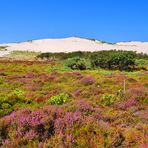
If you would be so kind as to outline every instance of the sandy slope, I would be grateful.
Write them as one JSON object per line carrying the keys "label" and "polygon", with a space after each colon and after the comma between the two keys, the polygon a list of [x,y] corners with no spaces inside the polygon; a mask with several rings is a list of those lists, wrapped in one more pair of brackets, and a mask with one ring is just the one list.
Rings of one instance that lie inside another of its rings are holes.
{"label": "sandy slope", "polygon": [[7,49],[7,51],[0,51],[0,56],[3,56],[15,50],[27,51],[46,52],[63,52],[82,51],[90,51],[109,50],[113,49],[122,50],[133,50],[139,52],[148,53],[148,42],[122,42],[114,44],[111,44],[103,43],[99,41],[95,41],[87,39],[72,37],[68,38],[60,39],[49,39],[39,40],[35,40],[31,42],[14,43],[6,44],[0,44],[0,46],[8,46]]}

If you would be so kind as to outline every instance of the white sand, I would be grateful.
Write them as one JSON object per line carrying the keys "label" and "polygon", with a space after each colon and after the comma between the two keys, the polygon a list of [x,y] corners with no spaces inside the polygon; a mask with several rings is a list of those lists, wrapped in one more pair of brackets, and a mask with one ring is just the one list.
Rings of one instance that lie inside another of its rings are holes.
{"label": "white sand", "polygon": [[83,51],[92,51],[109,50],[113,49],[122,50],[131,50],[139,52],[147,53],[148,55],[148,42],[122,42],[114,44],[111,44],[103,43],[99,41],[94,41],[86,39],[79,38],[73,37],[69,37],[71,38],[57,39],[49,39],[39,40],[35,40],[31,42],[14,43],[6,44],[0,44],[0,46],[8,46],[7,49],[7,51],[0,51],[0,55],[1,57],[6,55],[13,51],[19,50],[20,51],[27,51],[44,52],[64,52]]}

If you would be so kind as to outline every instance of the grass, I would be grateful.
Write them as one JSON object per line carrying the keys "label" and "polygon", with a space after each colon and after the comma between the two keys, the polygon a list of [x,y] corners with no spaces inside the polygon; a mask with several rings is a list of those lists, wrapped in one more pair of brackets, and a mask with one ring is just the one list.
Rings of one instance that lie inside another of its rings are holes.
{"label": "grass", "polygon": [[13,51],[10,53],[11,54],[6,57],[17,60],[35,60],[35,59],[40,53],[41,52],[27,51]]}
{"label": "grass", "polygon": [[5,51],[7,47],[8,46],[0,46],[0,51]]}

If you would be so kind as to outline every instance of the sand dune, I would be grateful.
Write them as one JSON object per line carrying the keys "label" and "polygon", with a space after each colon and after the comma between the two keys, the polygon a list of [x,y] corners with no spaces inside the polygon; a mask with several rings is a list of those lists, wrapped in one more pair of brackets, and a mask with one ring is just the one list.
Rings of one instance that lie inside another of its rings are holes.
{"label": "sand dune", "polygon": [[5,49],[7,49],[7,51],[0,51],[0,55],[1,57],[6,55],[13,51],[17,50],[22,51],[27,51],[46,52],[64,52],[83,51],[92,51],[109,50],[113,49],[122,50],[131,50],[139,52],[147,53],[148,55],[148,42],[120,42],[115,44],[103,43],[101,41],[95,40],[86,39],[74,37],[69,37],[71,38],[57,39],[47,39],[30,41],[26,42],[16,43],[4,44],[0,44],[0,46],[9,46]]}

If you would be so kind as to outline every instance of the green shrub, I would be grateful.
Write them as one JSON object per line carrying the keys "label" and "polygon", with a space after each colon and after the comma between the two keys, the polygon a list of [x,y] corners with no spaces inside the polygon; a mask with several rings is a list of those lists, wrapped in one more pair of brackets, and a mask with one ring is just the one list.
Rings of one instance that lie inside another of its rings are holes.
{"label": "green shrub", "polygon": [[24,98],[24,93],[20,90],[15,90],[9,94],[1,99],[0,100],[0,117],[8,114],[15,110],[15,106],[18,104],[20,104],[20,105],[24,103],[26,103],[25,96]]}
{"label": "green shrub", "polygon": [[0,84],[3,84],[4,82],[4,80],[1,76],[0,78]]}
{"label": "green shrub", "polygon": [[109,106],[113,104],[114,104],[114,103],[117,99],[117,97],[115,95],[111,94],[105,94],[102,96],[101,103],[103,106]]}
{"label": "green shrub", "polygon": [[7,109],[11,108],[11,105],[7,103],[3,103],[2,105],[2,109]]}
{"label": "green shrub", "polygon": [[148,60],[148,54],[144,53],[136,53],[136,59],[144,59]]}
{"label": "green shrub", "polygon": [[2,103],[0,107],[0,117],[1,117],[10,113],[13,111],[13,107],[8,103]]}
{"label": "green shrub", "polygon": [[148,84],[147,82],[144,86],[147,88],[148,88]]}
{"label": "green shrub", "polygon": [[61,105],[65,103],[70,101],[70,99],[69,95],[64,93],[61,93],[57,95],[52,97],[46,102],[47,104],[56,105]]}
{"label": "green shrub", "polygon": [[25,101],[24,92],[20,90],[16,90],[14,91],[8,95],[8,100],[7,98],[8,102],[9,103],[12,105],[16,104],[17,103],[25,103]]}
{"label": "green shrub", "polygon": [[0,117],[4,116],[5,114],[3,110],[4,109],[0,109]]}
{"label": "green shrub", "polygon": [[83,70],[90,69],[91,68],[90,63],[89,61],[83,58],[77,57],[73,57],[75,58],[70,58],[65,61],[65,65],[69,67],[73,70]]}
{"label": "green shrub", "polygon": [[126,70],[128,71],[134,69],[135,63],[135,54],[134,52],[126,51],[103,51],[99,53],[96,53],[92,54],[90,60],[91,58],[91,63],[94,68],[99,67],[104,68],[102,69],[117,70],[121,70],[119,71]]}
{"label": "green shrub", "polygon": [[141,66],[147,66],[148,64],[148,60],[144,59],[137,59],[136,61],[136,65]]}
{"label": "green shrub", "polygon": [[18,90],[15,90],[9,94],[4,96],[0,96],[0,117],[1,117],[8,114],[17,109],[24,107],[35,107],[33,106],[37,105],[33,100],[29,99],[28,99],[24,96],[24,92],[20,90],[16,89]]}
{"label": "green shrub", "polygon": [[145,98],[143,102],[146,103],[148,103],[148,98]]}

